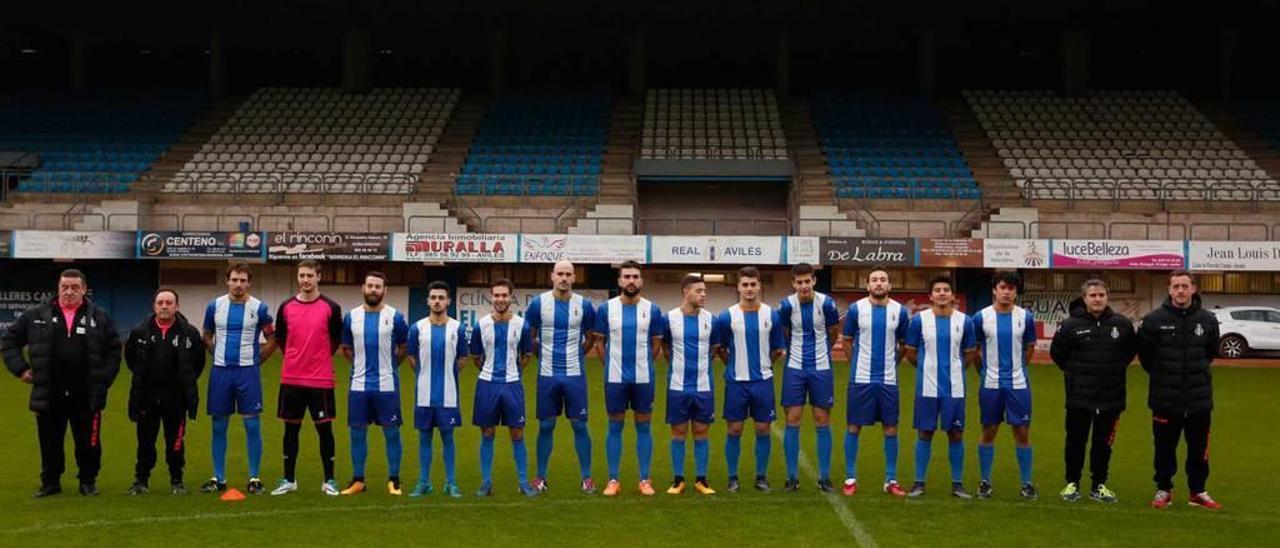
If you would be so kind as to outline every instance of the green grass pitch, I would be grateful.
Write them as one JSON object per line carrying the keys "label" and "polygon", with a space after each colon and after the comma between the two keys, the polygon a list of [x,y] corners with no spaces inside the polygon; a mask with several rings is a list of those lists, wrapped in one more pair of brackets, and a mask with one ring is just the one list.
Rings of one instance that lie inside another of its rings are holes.
{"label": "green grass pitch", "polygon": [[[320,493],[321,470],[314,431],[304,426],[299,469],[300,491],[285,497],[258,496],[242,502],[223,502],[195,490],[210,474],[208,416],[189,425],[186,479],[191,494],[178,498],[167,493],[162,452],[150,496],[126,497],[134,463],[134,428],[124,413],[129,381],[127,370],[117,379],[103,422],[104,460],[97,499],[76,495],[70,438],[63,495],[41,500],[28,498],[38,485],[39,460],[34,421],[27,409],[27,386],[12,379],[0,383],[4,439],[0,446],[0,545],[66,545],[281,544],[373,541],[387,546],[445,542],[451,545],[631,546],[693,542],[712,545],[850,546],[860,543],[884,546],[943,545],[1058,545],[1072,541],[1096,545],[1265,545],[1280,522],[1280,477],[1276,474],[1280,437],[1263,433],[1276,414],[1280,369],[1218,368],[1209,489],[1227,508],[1216,513],[1186,506],[1185,476],[1175,477],[1177,506],[1160,512],[1145,506],[1152,493],[1150,414],[1145,405],[1147,377],[1136,365],[1129,375],[1129,409],[1121,419],[1109,485],[1121,496],[1118,505],[1106,506],[1086,500],[1069,505],[1055,496],[1062,483],[1062,378],[1056,367],[1033,366],[1035,478],[1042,491],[1041,501],[1020,500],[1011,434],[1004,428],[997,443],[994,499],[961,501],[947,497],[948,466],[943,436],[936,436],[928,496],[919,500],[895,499],[877,492],[884,472],[879,427],[864,429],[858,468],[862,492],[853,497],[826,497],[815,490],[812,468],[801,469],[802,491],[781,493],[786,468],[780,442],[781,422],[776,423],[770,477],[777,492],[724,494],[723,420],[712,429],[710,480],[720,494],[703,498],[690,490],[678,498],[662,493],[670,479],[668,428],[662,424],[665,394],[660,388],[655,408],[653,475],[659,495],[645,499],[635,489],[634,431],[627,425],[622,468],[623,494],[615,499],[580,494],[571,428],[561,421],[550,473],[551,492],[529,501],[516,492],[510,442],[500,429],[494,467],[495,496],[486,500],[470,496],[478,484],[478,429],[469,426],[458,431],[458,475],[466,497],[455,501],[436,494],[424,499],[394,498],[385,492],[386,463],[381,435],[370,433],[369,492],[355,497],[327,498]],[[280,478],[281,423],[274,418],[279,359],[263,367],[266,402],[263,477],[269,487]],[[602,488],[607,475],[604,448],[606,426],[599,361],[589,365],[595,479]],[[405,411],[403,475],[406,493],[417,479],[417,434],[411,428],[412,376],[404,368],[401,391]],[[977,418],[975,374],[970,372],[965,485],[974,490],[977,482]],[[842,430],[847,363],[837,368],[837,405],[833,411],[833,480],[843,480]],[[233,418],[228,459],[230,482],[243,490],[246,477],[243,427]],[[350,476],[343,382],[339,382],[337,479],[344,485]],[[903,430],[898,473],[907,485],[913,477],[914,432]],[[469,422],[476,370],[470,367],[461,374],[464,419]],[[741,469],[747,479],[754,469],[751,432],[744,439]],[[813,427],[802,429],[802,458],[815,465]],[[527,433],[530,473],[534,472],[536,426],[532,420]],[[433,474],[437,488],[444,482],[438,441]],[[910,393],[915,373],[903,367],[904,395]],[[910,425],[911,398],[903,396],[902,423]],[[533,381],[526,380],[529,416],[533,417]],[[336,359],[339,379],[350,374],[345,360]],[[692,474],[692,446],[685,472]]]}

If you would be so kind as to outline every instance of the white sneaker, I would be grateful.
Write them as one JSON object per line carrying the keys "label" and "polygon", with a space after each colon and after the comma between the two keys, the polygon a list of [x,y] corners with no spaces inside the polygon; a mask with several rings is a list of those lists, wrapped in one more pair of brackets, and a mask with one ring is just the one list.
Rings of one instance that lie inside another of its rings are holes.
{"label": "white sneaker", "polygon": [[270,493],[270,495],[275,496],[284,495],[298,490],[298,485],[296,481],[292,482],[282,479]]}
{"label": "white sneaker", "polygon": [[322,484],[322,491],[325,495],[330,496],[338,496],[341,492],[339,488],[334,480],[328,480]]}

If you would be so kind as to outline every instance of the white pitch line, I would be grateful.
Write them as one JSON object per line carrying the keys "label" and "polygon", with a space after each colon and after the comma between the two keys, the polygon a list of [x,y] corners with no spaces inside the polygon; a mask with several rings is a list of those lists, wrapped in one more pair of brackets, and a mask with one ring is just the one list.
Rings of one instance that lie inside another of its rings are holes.
{"label": "white pitch line", "polygon": [[[824,493],[825,498],[850,534],[859,545],[865,548],[879,548],[874,539],[840,497],[835,493]],[[818,479],[818,472],[808,459],[804,451],[800,451],[798,463],[805,473]],[[771,427],[772,434],[780,440],[784,442],[784,436],[778,425],[779,421],[775,421]]]}

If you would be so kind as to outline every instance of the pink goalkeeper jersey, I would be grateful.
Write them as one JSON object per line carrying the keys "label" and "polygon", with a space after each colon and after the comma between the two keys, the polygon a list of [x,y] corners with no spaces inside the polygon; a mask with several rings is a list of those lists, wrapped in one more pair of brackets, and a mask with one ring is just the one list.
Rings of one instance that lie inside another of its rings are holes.
{"label": "pink goalkeeper jersey", "polygon": [[304,302],[294,297],[281,304],[277,312],[275,338],[283,354],[281,384],[314,388],[333,388],[335,384],[332,358],[341,340],[342,314],[339,304],[322,295],[314,301]]}

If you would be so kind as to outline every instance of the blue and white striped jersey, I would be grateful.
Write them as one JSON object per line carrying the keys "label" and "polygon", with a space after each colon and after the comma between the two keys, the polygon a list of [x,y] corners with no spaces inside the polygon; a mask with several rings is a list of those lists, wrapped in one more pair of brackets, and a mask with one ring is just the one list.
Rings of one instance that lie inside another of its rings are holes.
{"label": "blue and white striped jersey", "polygon": [[835,342],[828,337],[828,330],[839,324],[839,313],[834,299],[827,295],[814,291],[813,300],[803,303],[797,294],[793,294],[783,299],[779,304],[778,315],[785,329],[789,331],[788,355],[786,365],[790,369],[827,370],[831,369],[830,351]]}
{"label": "blue and white striped jersey", "polygon": [[478,379],[496,383],[509,383],[521,381],[520,356],[532,352],[532,337],[530,325],[521,316],[513,316],[508,321],[495,322],[491,313],[481,318],[473,328],[470,343],[470,353],[483,361]]}
{"label": "blue and white striped jersey", "polygon": [[602,303],[595,316],[594,331],[606,337],[604,356],[607,383],[637,383],[646,384],[652,382],[652,366],[653,356],[652,339],[662,337],[664,316],[657,305],[643,297],[634,305],[624,304],[619,296]]}
{"label": "blue and white striped jersey", "polygon": [[251,295],[244,303],[238,303],[231,300],[229,295],[223,295],[211,301],[207,306],[203,324],[204,331],[214,333],[213,356],[213,365],[220,367],[252,367],[260,365],[259,336],[264,333],[270,337],[273,332],[273,319],[267,305]]}
{"label": "blue and white striped jersey", "polygon": [[398,392],[398,361],[395,349],[407,342],[408,327],[402,314],[391,306],[384,306],[378,311],[368,311],[362,306],[345,313],[342,324],[342,344],[351,348],[353,352],[350,390],[356,392]]}
{"label": "blue and white striped jersey", "polygon": [[669,365],[668,390],[679,392],[711,392],[714,388],[712,373],[713,349],[720,337],[714,314],[704,309],[699,309],[698,315],[687,315],[678,307],[668,312],[664,324],[664,342],[669,351]]}
{"label": "blue and white striped jersey", "polygon": [[909,312],[906,307],[890,298],[884,306],[874,305],[869,298],[863,298],[853,304],[847,311],[843,335],[853,342],[851,376],[850,381],[859,384],[880,384],[894,386],[898,384],[896,367],[899,357],[897,353],[898,343],[906,339],[910,320]]}
{"label": "blue and white striped jersey", "polygon": [[917,372],[916,395],[933,398],[941,397],[965,398],[964,369],[964,352],[976,346],[972,324],[966,314],[954,309],[949,317],[936,317],[931,308],[914,316],[911,320],[906,345],[917,349]]}
{"label": "blue and white striped jersey", "polygon": [[1034,316],[1030,311],[1015,305],[1010,313],[999,313],[992,305],[977,312],[972,319],[982,361],[983,388],[1003,388],[1024,389],[1030,387],[1024,361],[1026,346],[1035,344],[1037,338]]}
{"label": "blue and white striped jersey", "polygon": [[428,316],[410,326],[408,338],[408,354],[415,359],[417,369],[416,374],[415,407],[458,408],[458,389],[457,376],[459,360],[468,355],[468,345],[462,323],[450,317],[443,325],[433,325]]}
{"label": "blue and white striped jersey", "polygon": [[532,298],[523,318],[538,335],[539,347],[539,376],[581,376],[583,372],[583,343],[587,334],[595,325],[595,308],[590,299],[575,293],[566,300],[557,300],[551,290]]}
{"label": "blue and white striped jersey", "polygon": [[777,314],[770,306],[762,303],[757,311],[743,311],[740,304],[736,304],[721,312],[717,318],[719,326],[720,338],[719,344],[728,351],[725,375],[727,381],[751,381],[771,379],[773,375],[771,351],[785,349],[783,328]]}

